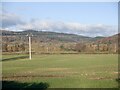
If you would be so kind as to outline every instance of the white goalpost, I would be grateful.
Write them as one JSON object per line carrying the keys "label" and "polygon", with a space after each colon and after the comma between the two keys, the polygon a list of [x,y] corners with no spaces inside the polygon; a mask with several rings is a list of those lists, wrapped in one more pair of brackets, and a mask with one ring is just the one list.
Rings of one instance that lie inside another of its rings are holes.
{"label": "white goalpost", "polygon": [[31,60],[32,59],[32,55],[31,44],[31,36],[33,36],[31,33],[29,34],[27,34],[29,43],[29,59]]}
{"label": "white goalpost", "polygon": [[31,53],[31,37],[29,35],[29,57],[30,61],[32,57],[31,55],[32,51]]}

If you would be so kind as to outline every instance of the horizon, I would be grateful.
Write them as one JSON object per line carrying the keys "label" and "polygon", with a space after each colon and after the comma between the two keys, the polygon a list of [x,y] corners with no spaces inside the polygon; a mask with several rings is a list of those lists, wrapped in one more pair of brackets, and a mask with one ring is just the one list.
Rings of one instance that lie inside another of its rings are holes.
{"label": "horizon", "polygon": [[104,38],[113,36],[119,34],[119,33],[109,36],[93,36],[95,37],[91,36],[88,36],[76,34],[68,33],[61,32],[49,31],[44,31],[32,30],[26,30],[18,31],[6,30],[2,30],[2,31],[6,31],[10,32],[8,31],[15,32],[22,32],[29,31],[42,32],[46,32],[55,33],[62,34],[73,35],[86,37],[90,38],[103,37],[104,37]]}
{"label": "horizon", "polygon": [[107,37],[118,33],[118,28],[117,30],[118,25],[117,20],[118,22],[118,7],[117,2],[74,2],[75,3],[67,2],[47,2],[45,3],[41,2],[35,3],[37,2],[3,2],[2,5],[2,18],[0,18],[2,21],[2,29],[14,31],[20,31],[25,30],[32,29],[40,31],[46,31],[62,33],[74,34],[91,37],[102,36]]}

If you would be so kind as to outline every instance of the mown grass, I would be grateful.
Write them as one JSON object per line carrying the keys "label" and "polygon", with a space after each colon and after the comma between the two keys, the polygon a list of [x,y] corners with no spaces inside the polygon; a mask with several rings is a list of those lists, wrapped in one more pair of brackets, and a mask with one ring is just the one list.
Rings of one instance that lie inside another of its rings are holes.
{"label": "mown grass", "polygon": [[[114,54],[100,54],[102,55],[94,54],[76,54],[78,55],[72,54],[73,55],[68,54],[66,55],[34,55],[32,56],[32,60],[30,60],[27,58],[15,60],[10,60],[4,61],[2,62],[3,68],[3,80],[8,81],[16,81],[24,83],[31,83],[33,82],[38,83],[42,82],[46,82],[51,86],[48,88],[117,88],[118,86],[118,82],[116,82],[116,80],[118,77],[118,56]],[[11,58],[11,55],[5,55],[2,57],[7,58]],[[15,57],[15,56],[16,55],[12,56]]]}

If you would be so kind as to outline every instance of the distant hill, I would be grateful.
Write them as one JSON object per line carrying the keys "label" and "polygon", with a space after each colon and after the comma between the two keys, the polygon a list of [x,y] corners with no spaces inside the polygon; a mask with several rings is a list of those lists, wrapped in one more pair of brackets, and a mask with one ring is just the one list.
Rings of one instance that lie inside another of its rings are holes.
{"label": "distant hill", "polygon": [[118,36],[120,39],[120,33],[112,36],[111,36],[99,39],[94,42],[97,43],[110,43],[111,44],[119,42],[118,41]]}
{"label": "distant hill", "polygon": [[28,52],[28,39],[27,34],[33,34],[32,39],[32,51],[35,53],[77,53],[83,52],[88,53],[116,53],[120,50],[117,49],[117,46],[118,36],[120,36],[120,34],[118,34],[108,37],[102,37],[98,36],[93,38],[94,37],[90,37],[73,34],[61,33],[54,32],[42,31],[29,30],[16,32],[17,31],[10,31],[2,30],[2,48],[3,52]]}
{"label": "distant hill", "polygon": [[82,42],[86,43],[95,41],[99,39],[103,38],[105,37],[95,37],[95,38],[84,36],[73,34],[61,33],[51,32],[45,31],[41,31],[29,30],[16,32],[14,31],[10,31],[2,30],[2,35],[5,36],[14,36],[19,37],[17,36],[22,37],[26,37],[27,34],[32,33],[33,34],[33,38],[38,40],[42,42],[54,41],[65,42],[81,42],[84,43]]}
{"label": "distant hill", "polygon": [[5,36],[13,37],[14,36],[18,38],[18,37],[22,37],[24,41],[24,37],[25,38],[27,34],[32,33],[33,35],[33,40],[37,40],[41,42],[50,42],[48,41],[53,42],[55,41],[60,42],[73,42],[80,43],[78,42],[87,43],[92,43],[90,42],[95,43],[117,43],[118,41],[118,36],[120,36],[120,34],[112,35],[114,36],[104,37],[98,36],[93,38],[93,37],[84,36],[80,35],[73,34],[61,33],[54,32],[42,31],[29,30],[23,31],[18,31],[20,32],[16,31],[12,31],[2,30],[2,34],[3,38]]}

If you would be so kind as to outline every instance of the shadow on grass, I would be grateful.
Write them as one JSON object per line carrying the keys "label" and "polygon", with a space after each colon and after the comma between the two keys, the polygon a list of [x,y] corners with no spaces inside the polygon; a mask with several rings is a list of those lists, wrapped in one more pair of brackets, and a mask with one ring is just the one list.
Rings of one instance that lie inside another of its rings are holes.
{"label": "shadow on grass", "polygon": [[12,60],[25,59],[29,57],[30,56],[17,56],[19,57],[15,57],[3,59],[1,60],[4,61]]}
{"label": "shadow on grass", "polygon": [[2,88],[3,90],[6,89],[12,89],[10,90],[14,89],[21,90],[26,89],[33,90],[34,89],[45,90],[50,86],[48,85],[50,84],[41,82],[39,83],[22,83],[14,81],[2,81]]}
{"label": "shadow on grass", "polygon": [[119,86],[120,86],[120,78],[117,78],[116,81],[117,81]]}
{"label": "shadow on grass", "polygon": [[117,78],[116,80],[119,84],[120,82],[120,78]]}
{"label": "shadow on grass", "polygon": [[120,90],[120,78],[117,78],[116,81],[118,82],[118,86],[119,90]]}

